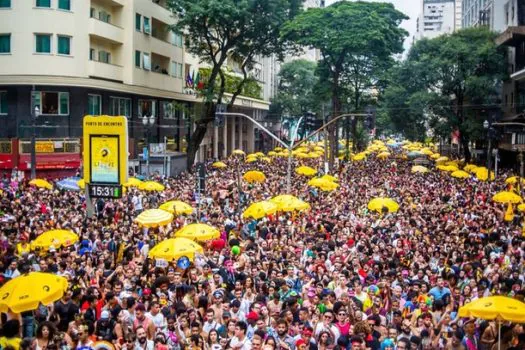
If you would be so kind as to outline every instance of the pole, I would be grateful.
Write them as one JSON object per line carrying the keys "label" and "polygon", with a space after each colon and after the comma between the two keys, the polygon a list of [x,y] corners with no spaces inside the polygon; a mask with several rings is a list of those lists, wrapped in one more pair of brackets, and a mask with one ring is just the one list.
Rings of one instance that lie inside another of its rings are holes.
{"label": "pole", "polygon": [[488,133],[489,138],[488,142],[487,159],[488,178],[488,181],[492,180],[491,179],[491,159],[492,161],[491,152],[491,142],[490,127]]}
{"label": "pole", "polygon": [[86,206],[87,216],[88,218],[92,218],[94,214],[94,208],[92,200],[90,196],[89,190],[90,184],[86,183],[85,186],[85,194]]}
{"label": "pole", "polygon": [[[328,146],[328,142],[327,138],[328,136],[326,130],[325,128],[324,137],[324,169],[326,173],[327,164],[328,160],[327,158]],[[324,102],[322,106],[323,120],[323,126],[322,126],[324,129],[326,122],[326,114],[325,116]]]}
{"label": "pole", "polygon": [[165,177],[168,177],[167,170],[166,160],[167,144],[167,138],[168,137],[164,136],[164,146],[163,163],[163,170]]}
{"label": "pole", "polygon": [[36,118],[35,111],[34,100],[35,85],[33,85],[32,90],[31,116],[31,124],[32,128],[31,137],[31,179],[35,179],[36,177]]}
{"label": "pole", "polygon": [[146,177],[149,178],[150,174],[149,159],[151,155],[150,154],[149,146],[150,130],[149,126],[147,124],[146,129],[146,146],[147,150],[146,169]]}

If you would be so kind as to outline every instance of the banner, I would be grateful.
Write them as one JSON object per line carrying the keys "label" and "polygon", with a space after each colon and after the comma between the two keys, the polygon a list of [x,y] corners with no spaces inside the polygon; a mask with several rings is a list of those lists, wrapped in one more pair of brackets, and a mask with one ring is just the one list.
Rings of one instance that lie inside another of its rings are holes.
{"label": "banner", "polygon": [[119,184],[119,170],[120,166],[119,161],[119,135],[107,135],[99,136],[91,135],[90,140],[91,158],[90,162],[91,166],[91,182],[98,183]]}
{"label": "banner", "polygon": [[55,148],[54,146],[54,142],[52,141],[36,141],[35,143],[35,147],[36,153],[54,153]]}

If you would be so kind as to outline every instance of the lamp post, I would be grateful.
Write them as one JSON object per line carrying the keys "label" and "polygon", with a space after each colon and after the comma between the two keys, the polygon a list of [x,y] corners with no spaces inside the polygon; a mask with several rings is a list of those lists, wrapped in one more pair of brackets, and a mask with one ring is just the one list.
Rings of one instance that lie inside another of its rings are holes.
{"label": "lamp post", "polygon": [[483,123],[484,128],[487,132],[487,137],[488,141],[487,148],[487,161],[488,177],[488,181],[490,181],[491,177],[491,161],[492,135],[491,130],[492,128],[489,121],[487,120],[486,119]]}
{"label": "lamp post", "polygon": [[148,151],[147,153],[146,164],[146,176],[149,177],[150,173],[149,164],[149,160],[150,156],[149,151],[149,145],[150,131],[151,127],[155,124],[155,117],[152,115],[148,116],[143,116],[142,118],[142,122],[145,129],[146,143],[146,147]]}
{"label": "lamp post", "polygon": [[35,179],[36,177],[36,120],[40,115],[40,110],[38,106],[35,106],[32,115],[32,124],[31,145],[31,179]]}

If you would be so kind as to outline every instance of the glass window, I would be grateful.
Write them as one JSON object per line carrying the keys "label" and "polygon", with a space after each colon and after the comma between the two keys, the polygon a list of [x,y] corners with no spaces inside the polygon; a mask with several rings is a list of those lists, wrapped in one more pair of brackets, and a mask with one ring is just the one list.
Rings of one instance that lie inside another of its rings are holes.
{"label": "glass window", "polygon": [[64,10],[71,10],[71,5],[70,0],[58,0],[58,8]]}
{"label": "glass window", "polygon": [[131,117],[131,99],[127,98],[110,97],[110,109],[109,114],[115,116],[125,116],[129,118]]}
{"label": "glass window", "polygon": [[136,24],[136,29],[137,31],[141,31],[142,27],[141,19],[142,17],[140,14],[136,13],[136,20],[135,18]]}
{"label": "glass window", "polygon": [[138,113],[139,117],[150,116],[155,116],[156,108],[155,100],[139,100],[138,103]]}
{"label": "glass window", "polygon": [[95,60],[95,55],[96,55],[95,51],[96,53],[95,49],[90,48],[89,55],[89,60]]}
{"label": "glass window", "polygon": [[183,40],[182,39],[182,35],[178,34],[179,33],[172,32],[172,44],[176,46],[182,47]]}
{"label": "glass window", "polygon": [[11,35],[9,34],[0,34],[0,53],[11,53],[10,44]]}
{"label": "glass window", "polygon": [[108,13],[104,11],[100,11],[99,14],[99,20],[104,22],[109,23],[111,22],[111,15]]}
{"label": "glass window", "polygon": [[0,91],[0,114],[6,114],[8,113],[7,96],[7,91]]}
{"label": "glass window", "polygon": [[135,52],[135,66],[139,68],[141,68],[141,51],[137,50]]}
{"label": "glass window", "polygon": [[183,72],[182,74],[183,69],[183,65],[179,63],[177,63],[177,76],[180,78],[184,77],[183,76]]}
{"label": "glass window", "polygon": [[95,8],[90,8],[90,17],[93,18],[96,16],[96,12]]}
{"label": "glass window", "polygon": [[67,36],[63,36],[59,35],[58,38],[58,54],[66,55],[70,55],[70,44],[71,38]]}
{"label": "glass window", "polygon": [[11,0],[0,0],[0,8],[10,8],[11,6]]}
{"label": "glass window", "polygon": [[101,115],[101,96],[99,95],[94,95],[88,94],[88,115]]}
{"label": "glass window", "polygon": [[146,70],[151,70],[151,62],[149,53],[143,53],[143,68]]}
{"label": "glass window", "polygon": [[148,17],[144,17],[143,32],[146,34],[150,34],[150,19]]}
{"label": "glass window", "polygon": [[47,115],[69,115],[69,93],[65,92],[32,92],[33,110],[35,106],[38,106],[42,114]]}
{"label": "glass window", "polygon": [[51,6],[51,0],[36,0],[36,7],[46,7],[50,8]]}
{"label": "glass window", "polygon": [[51,35],[49,34],[35,34],[35,39],[36,44],[35,51],[37,53],[51,53]]}
{"label": "glass window", "polygon": [[98,58],[99,62],[110,64],[111,62],[111,54],[108,52],[101,50],[98,53]]}
{"label": "glass window", "polygon": [[175,105],[173,101],[160,101],[160,113],[162,118],[167,119],[176,119],[180,117],[180,113],[181,113],[180,109]]}

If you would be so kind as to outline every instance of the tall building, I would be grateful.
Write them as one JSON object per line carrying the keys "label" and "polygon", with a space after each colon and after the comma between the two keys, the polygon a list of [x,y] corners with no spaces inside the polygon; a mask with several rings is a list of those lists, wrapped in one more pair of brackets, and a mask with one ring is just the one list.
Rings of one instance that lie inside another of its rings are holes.
{"label": "tall building", "polygon": [[[83,115],[124,115],[129,118],[130,158],[136,158],[146,144],[159,144],[169,138],[170,149],[184,155],[193,123],[191,117],[199,112],[200,97],[188,89],[188,79],[193,71],[191,57],[184,51],[183,38],[168,29],[173,22],[173,15],[167,8],[167,0],[0,0],[0,124],[0,170],[16,167],[20,170],[27,170],[30,166],[29,156],[32,116],[37,113],[36,123],[37,147],[37,169],[59,170],[65,167],[74,168],[80,165],[82,122]],[[269,104],[260,98],[237,98],[236,107],[250,113],[263,114]],[[154,124],[146,126],[142,124],[145,115]]]}
{"label": "tall building", "polygon": [[481,25],[485,25],[489,27],[493,30],[499,32],[505,29],[506,24],[505,21],[505,5],[510,1],[502,0],[462,0],[462,27],[466,28]]}
{"label": "tall building", "polygon": [[462,13],[462,4],[464,0],[455,0],[455,30],[458,30],[462,28],[462,22],[463,18]]}
{"label": "tall building", "polygon": [[421,13],[417,20],[417,27],[416,40],[424,38],[434,38],[440,35],[454,32],[456,25],[456,5],[454,0],[423,0],[422,4]]}

